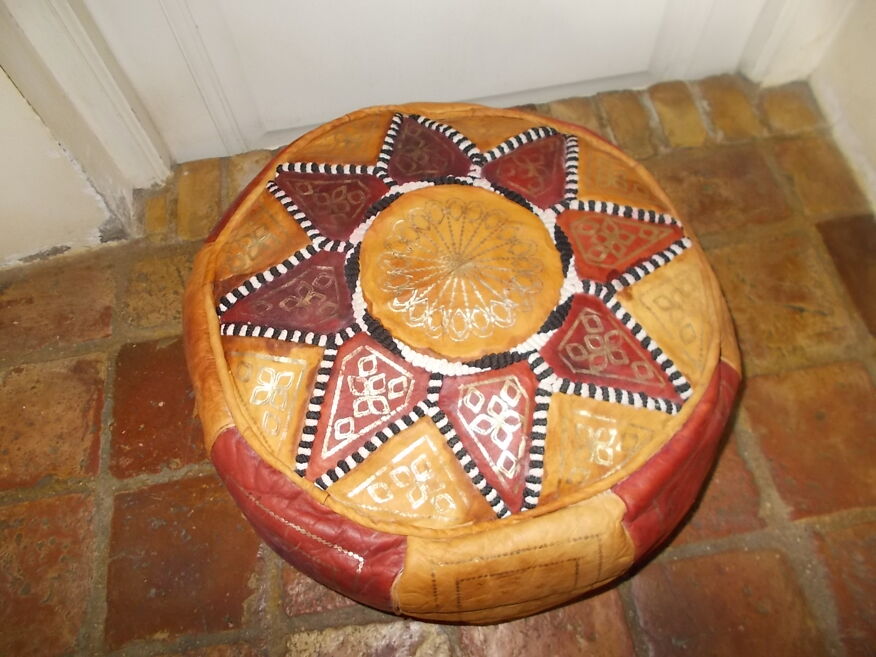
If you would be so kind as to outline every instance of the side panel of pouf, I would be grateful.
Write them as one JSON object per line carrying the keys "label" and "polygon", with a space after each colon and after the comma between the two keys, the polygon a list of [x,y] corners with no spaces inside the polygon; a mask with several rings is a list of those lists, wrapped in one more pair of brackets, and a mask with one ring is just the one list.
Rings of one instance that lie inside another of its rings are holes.
{"label": "side panel of pouf", "polygon": [[637,560],[659,546],[675,529],[693,505],[713,464],[723,430],[733,404],[741,375],[732,367],[721,360],[701,401],[680,431],[640,469],[611,489],[628,505],[624,523],[635,543]]}
{"label": "side panel of pouf", "polygon": [[525,517],[517,522],[499,522],[493,529],[464,536],[441,538],[409,537],[406,565],[396,587],[396,597],[401,612],[416,617],[452,622],[491,623],[532,614],[565,602],[622,574],[633,562],[634,547],[621,521],[625,510],[624,503],[615,495],[607,491],[590,499],[543,516]]}
{"label": "side panel of pouf", "polygon": [[314,579],[362,603],[388,611],[393,611],[391,588],[405,561],[406,537],[374,531],[357,525],[316,502],[281,473],[264,462],[249,446],[236,428],[232,427],[222,432],[212,447],[211,456],[217,470],[240,508],[264,540],[297,569]]}

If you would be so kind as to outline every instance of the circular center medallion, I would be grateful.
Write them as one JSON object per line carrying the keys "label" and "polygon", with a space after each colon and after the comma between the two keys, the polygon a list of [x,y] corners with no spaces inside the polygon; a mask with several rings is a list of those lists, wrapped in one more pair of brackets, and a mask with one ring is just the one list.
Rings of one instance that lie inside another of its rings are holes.
{"label": "circular center medallion", "polygon": [[441,185],[407,193],[377,217],[362,241],[360,261],[362,292],[370,313],[397,339],[422,352],[455,361],[464,361],[513,348],[537,330],[557,303],[563,278],[560,256],[538,216],[494,192],[461,185]]}

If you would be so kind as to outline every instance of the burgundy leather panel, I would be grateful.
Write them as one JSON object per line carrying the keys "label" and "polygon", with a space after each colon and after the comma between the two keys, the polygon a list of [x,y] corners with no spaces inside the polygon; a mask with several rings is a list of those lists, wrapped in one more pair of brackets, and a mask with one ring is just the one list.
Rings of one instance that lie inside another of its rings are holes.
{"label": "burgundy leather panel", "polygon": [[393,611],[391,588],[405,561],[406,537],[374,531],[360,526],[316,502],[280,472],[270,466],[253,451],[234,426],[220,433],[212,449],[211,456],[217,470],[240,508],[262,538],[296,568],[310,577],[362,603],[388,611]]}
{"label": "burgundy leather panel", "polygon": [[716,451],[740,381],[740,374],[721,360],[702,399],[680,431],[636,472],[613,487],[613,491],[623,499],[628,509],[623,521],[635,544],[637,560],[661,544],[674,530],[692,506],[714,461]]}

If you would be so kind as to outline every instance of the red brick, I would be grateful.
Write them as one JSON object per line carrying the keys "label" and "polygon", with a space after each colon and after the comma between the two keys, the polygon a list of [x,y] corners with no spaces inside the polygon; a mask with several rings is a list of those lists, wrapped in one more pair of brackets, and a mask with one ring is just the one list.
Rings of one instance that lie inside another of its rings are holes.
{"label": "red brick", "polygon": [[90,476],[96,474],[98,465],[105,368],[103,361],[97,358],[81,358],[18,366],[0,373],[0,489],[34,485],[44,478],[65,479]]}
{"label": "red brick", "polygon": [[344,627],[313,631],[302,631],[289,635],[287,642],[287,657],[407,657],[413,655],[427,657],[451,657],[450,641],[442,631],[439,625],[408,621],[400,622]]}
{"label": "red brick", "polygon": [[697,542],[739,534],[759,529],[766,525],[758,515],[759,507],[759,493],[752,475],[740,455],[735,435],[731,434],[730,439],[721,453],[716,467],[694,512],[674,542],[678,544]]}
{"label": "red brick", "polygon": [[709,251],[709,259],[719,279],[732,313],[747,372],[751,374],[788,367],[802,367],[817,359],[822,360],[843,354],[855,343],[856,337],[849,314],[844,309],[842,300],[811,239],[803,232],[785,234]]}
{"label": "red brick", "polygon": [[826,655],[826,650],[793,572],[783,555],[773,551],[723,553],[678,561],[655,561],[632,579],[632,589],[649,655],[708,655],[712,657],[748,655]]}
{"label": "red brick", "polygon": [[595,596],[531,617],[499,625],[462,627],[460,641],[463,653],[468,657],[500,655],[507,657],[572,657],[580,655],[598,655],[608,657],[634,656],[635,652],[626,623],[620,598],[616,590],[610,590]]}
{"label": "red brick", "polygon": [[282,572],[283,592],[283,606],[286,614],[292,617],[305,614],[320,613],[337,609],[356,606],[356,602],[339,594],[320,584],[288,565],[284,565]]}
{"label": "red brick", "polygon": [[651,87],[648,92],[654,107],[660,119],[667,140],[672,147],[695,147],[704,145],[708,140],[708,135],[699,112],[687,84],[683,82],[676,81],[662,83]]}
{"label": "red brick", "polygon": [[860,363],[850,362],[768,376],[756,377],[749,381],[743,404],[769,463],[775,484],[783,500],[790,505],[792,517],[810,516],[848,508],[876,505],[876,433],[876,392],[865,368]]}
{"label": "red brick", "polygon": [[761,153],[752,144],[710,149],[680,151],[651,160],[646,164],[681,213],[700,236],[733,229],[766,224],[788,218],[791,212],[782,191]]}
{"label": "red brick", "polygon": [[818,223],[818,228],[834,263],[858,311],[863,318],[871,334],[876,335],[876,258],[876,219],[871,215],[866,215]]}
{"label": "red brick", "polygon": [[135,262],[130,271],[120,314],[129,325],[138,328],[153,328],[163,325],[179,325],[181,321],[183,292],[192,266],[193,254],[189,252],[165,254],[150,254]]}
{"label": "red brick", "polygon": [[842,641],[849,657],[871,657],[876,643],[876,523],[865,523],[846,528],[823,532],[817,539],[819,551],[830,573],[830,580],[837,606]]}
{"label": "red brick", "polygon": [[251,594],[250,581],[255,571],[259,543],[216,477],[201,477],[162,484],[116,495],[111,530],[107,585],[106,643],[113,650],[135,639],[160,638],[238,628],[244,624],[246,603]]}
{"label": "red brick", "polygon": [[145,473],[152,473],[206,460],[200,423],[194,415],[194,394],[187,371],[182,343],[177,339],[172,341],[159,341],[129,344],[122,347],[118,355],[116,364],[115,389],[110,459],[110,470],[115,476],[123,478]]}
{"label": "red brick", "polygon": [[773,146],[777,161],[786,174],[801,201],[803,209],[808,215],[818,218],[845,215],[865,214],[870,211],[869,205],[842,154],[831,140],[822,135],[815,134],[775,142]]}
{"label": "red brick", "polygon": [[65,346],[109,336],[111,332],[111,326],[114,283],[109,268],[98,264],[64,264],[35,269],[22,267],[9,275],[6,285],[0,284],[0,357],[18,355],[47,346]]}
{"label": "red brick", "polygon": [[80,627],[84,621],[94,573],[92,559],[94,542],[93,523],[94,508],[91,498],[80,495],[70,495],[0,507],[0,642],[0,654],[19,657],[60,655],[73,651]]}

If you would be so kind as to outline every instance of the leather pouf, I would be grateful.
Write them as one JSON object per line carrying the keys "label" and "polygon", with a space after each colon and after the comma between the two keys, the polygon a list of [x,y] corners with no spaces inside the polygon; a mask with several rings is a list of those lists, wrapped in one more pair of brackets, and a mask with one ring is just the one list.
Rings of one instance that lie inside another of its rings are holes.
{"label": "leather pouf", "polygon": [[261,536],[295,567],[328,586],[373,607],[425,619],[482,623],[512,619],[559,604],[616,578],[665,540],[689,510],[711,466],[740,378],[739,356],[725,303],[702,251],[664,193],[641,166],[583,128],[523,112],[456,104],[422,104],[364,109],[322,126],[285,148],[242,193],[199,252],[185,298],[186,347],[208,450],[230,493]]}

